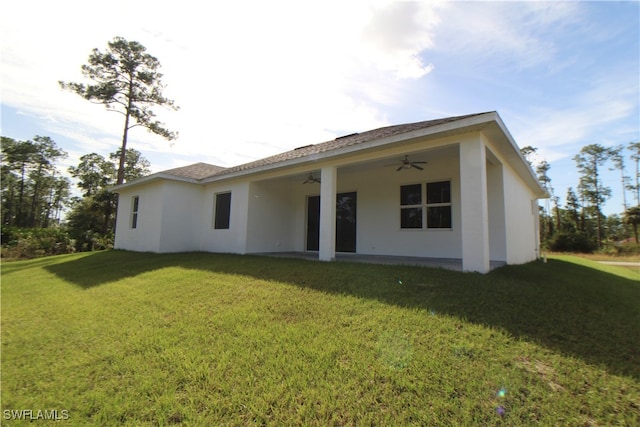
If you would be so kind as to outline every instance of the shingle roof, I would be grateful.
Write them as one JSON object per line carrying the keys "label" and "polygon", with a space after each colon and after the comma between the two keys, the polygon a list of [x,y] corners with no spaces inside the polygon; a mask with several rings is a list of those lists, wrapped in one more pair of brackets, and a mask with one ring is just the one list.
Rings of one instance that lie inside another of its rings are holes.
{"label": "shingle roof", "polygon": [[226,168],[201,162],[195,164],[162,171],[161,173],[174,176],[199,180],[215,175]]}
{"label": "shingle roof", "polygon": [[[392,142],[394,136],[405,134],[479,116],[490,115],[490,117],[470,121],[477,124],[482,124],[489,120],[499,120],[498,127],[504,138],[504,144],[512,148],[505,148],[512,156],[516,169],[525,180],[539,193],[539,198],[549,197],[542,188],[530,166],[525,161],[515,143],[495,112],[485,112],[472,114],[384,127],[360,133],[351,134],[322,143],[309,145],[251,162],[227,168],[200,162],[195,164],[163,171],[141,178],[133,182],[114,187],[113,191],[117,192],[122,188],[172,176],[182,180],[205,182],[236,173],[242,176],[245,171],[250,172],[254,169],[277,167],[281,163],[286,164],[297,163],[298,158],[303,163],[306,157],[313,161],[315,155],[347,148],[361,144],[381,142],[383,144]],[[456,126],[433,130],[437,133],[455,130]],[[410,134],[406,138],[413,138]]]}
{"label": "shingle roof", "polygon": [[313,155],[360,144],[435,126],[485,114],[487,113],[478,113],[473,114],[418,122],[384,127],[360,133],[356,133],[337,138],[333,140],[317,144],[313,144],[254,161],[228,168],[209,164],[202,162],[163,171],[156,175],[168,175],[201,181],[205,179],[249,170],[260,167],[273,165],[290,160],[298,159]]}
{"label": "shingle roof", "polygon": [[338,149],[381,139],[417,130],[465,119],[487,113],[478,113],[473,114],[418,122],[385,127],[360,133],[356,133],[325,142],[306,146],[272,156],[236,166],[224,169],[214,175],[221,176],[232,173],[244,171],[259,167],[271,165],[290,160],[301,158],[315,154],[322,153]]}

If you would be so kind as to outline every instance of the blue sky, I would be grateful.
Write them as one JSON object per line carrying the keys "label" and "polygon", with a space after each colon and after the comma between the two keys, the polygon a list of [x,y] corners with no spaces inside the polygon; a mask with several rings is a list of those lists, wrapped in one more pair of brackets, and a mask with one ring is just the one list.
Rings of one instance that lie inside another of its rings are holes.
{"label": "blue sky", "polygon": [[[260,2],[173,2],[167,5],[145,0],[130,2],[115,0],[107,8],[82,1],[22,1],[4,5],[0,20],[1,66],[1,134],[16,139],[30,139],[37,135],[51,136],[70,155],[61,168],[76,164],[80,156],[94,151],[104,155],[117,150],[121,136],[121,117],[58,88],[57,80],[82,81],[80,68],[94,47],[103,50],[114,35],[141,42],[161,62],[166,95],[182,108],[177,112],[157,110],[163,122],[181,136],[173,144],[138,129],[130,135],[130,146],[142,152],[156,171],[202,161],[228,167],[304,145],[326,141],[341,135],[396,124],[485,111],[498,111],[519,145],[538,147],[538,160],[550,161],[552,185],[563,200],[568,187],[578,185],[578,175],[573,158],[583,146],[594,143],[612,146],[640,140],[640,2],[390,2],[386,1]],[[615,213],[623,210],[619,174],[605,170],[605,182],[615,192],[604,212]]]}

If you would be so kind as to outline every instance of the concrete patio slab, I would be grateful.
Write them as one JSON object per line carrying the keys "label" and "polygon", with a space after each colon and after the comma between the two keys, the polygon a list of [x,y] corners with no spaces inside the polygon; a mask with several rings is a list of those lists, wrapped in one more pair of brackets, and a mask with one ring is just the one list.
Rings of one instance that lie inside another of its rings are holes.
{"label": "concrete patio slab", "polygon": [[[337,253],[334,261],[343,262],[352,262],[376,264],[399,265],[406,265],[436,268],[441,268],[456,271],[462,271],[462,260],[450,258],[434,258],[420,257],[398,256],[375,255],[344,253]],[[276,257],[304,259],[309,260],[318,260],[318,253],[314,252],[270,252],[268,253],[258,253],[253,255]],[[505,265],[506,263],[499,261],[490,261],[491,270],[492,269]]]}

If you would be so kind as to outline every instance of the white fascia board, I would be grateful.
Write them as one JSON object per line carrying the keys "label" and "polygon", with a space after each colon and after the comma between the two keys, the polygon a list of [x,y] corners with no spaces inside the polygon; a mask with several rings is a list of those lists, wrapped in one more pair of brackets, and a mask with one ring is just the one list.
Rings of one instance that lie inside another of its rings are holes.
{"label": "white fascia board", "polygon": [[498,126],[505,137],[510,146],[508,151],[511,151],[512,158],[514,154],[518,157],[517,164],[514,164],[512,159],[512,166],[533,189],[537,196],[542,199],[549,198],[550,196],[546,190],[541,185],[530,163],[526,160],[517,144],[499,115],[495,112],[495,121]]}
{"label": "white fascia board", "polygon": [[165,180],[174,181],[184,182],[196,184],[200,184],[201,182],[195,179],[177,176],[160,172],[153,174],[137,179],[134,181],[115,186],[109,189],[110,192],[119,193],[120,191],[128,188],[146,184],[161,180]]}

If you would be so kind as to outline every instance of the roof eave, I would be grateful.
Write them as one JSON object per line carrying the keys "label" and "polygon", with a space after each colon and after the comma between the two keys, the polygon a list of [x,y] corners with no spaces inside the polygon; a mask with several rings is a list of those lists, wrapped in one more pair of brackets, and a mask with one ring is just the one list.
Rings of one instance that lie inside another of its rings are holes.
{"label": "roof eave", "polygon": [[548,191],[542,187],[530,163],[526,160],[516,142],[497,112],[495,113],[495,122],[498,126],[509,144],[513,154],[519,159],[519,163],[512,165],[534,192],[537,197],[541,199],[545,199],[550,197]]}
{"label": "roof eave", "polygon": [[549,194],[540,184],[533,170],[520,151],[515,141],[497,112],[493,111],[484,113],[461,119],[368,141],[322,152],[314,153],[300,157],[227,173],[217,174],[199,179],[190,178],[173,175],[161,172],[144,177],[132,182],[113,187],[109,190],[116,193],[131,187],[150,183],[160,180],[167,180],[199,184],[203,184],[234,179],[266,172],[270,172],[341,157],[357,152],[371,150],[392,144],[402,142],[409,143],[420,138],[439,136],[445,137],[458,133],[470,132],[475,130],[481,131],[488,125],[495,124],[502,137],[507,157],[518,175],[524,180],[538,198],[548,198]]}
{"label": "roof eave", "polygon": [[109,189],[110,192],[119,193],[123,190],[140,185],[149,184],[157,181],[164,180],[183,182],[197,184],[201,183],[201,180],[190,178],[182,177],[174,175],[167,174],[162,172],[157,173],[153,174],[137,179],[134,181],[129,182],[114,186]]}

